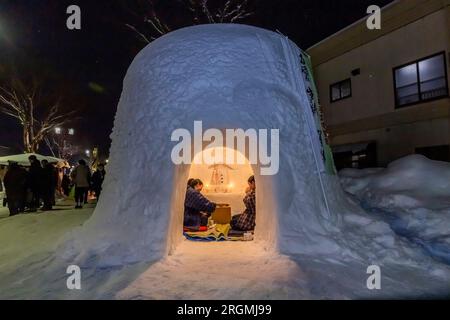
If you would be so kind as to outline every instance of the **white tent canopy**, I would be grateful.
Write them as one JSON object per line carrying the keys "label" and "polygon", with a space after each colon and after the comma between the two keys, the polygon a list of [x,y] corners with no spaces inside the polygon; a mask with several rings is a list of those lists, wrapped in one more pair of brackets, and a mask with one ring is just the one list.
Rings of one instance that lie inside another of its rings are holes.
{"label": "white tent canopy", "polygon": [[60,167],[64,167],[68,166],[67,162],[65,160],[54,157],[48,156],[44,156],[39,154],[33,153],[26,153],[24,154],[20,154],[1,157],[0,158],[0,165],[8,165],[10,161],[11,162],[15,162],[22,166],[29,166],[30,164],[29,159],[28,159],[31,155],[35,155],[39,161],[46,160],[50,163],[55,163]]}

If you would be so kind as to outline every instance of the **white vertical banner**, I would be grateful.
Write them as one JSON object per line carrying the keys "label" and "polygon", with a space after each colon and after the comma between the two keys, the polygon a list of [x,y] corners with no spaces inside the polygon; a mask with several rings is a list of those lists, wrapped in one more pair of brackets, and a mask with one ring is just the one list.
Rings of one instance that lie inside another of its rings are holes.
{"label": "white vertical banner", "polygon": [[311,84],[312,79],[308,79],[308,72],[303,72],[306,70],[302,70],[302,59],[301,50],[286,37],[281,39],[286,59],[289,66],[288,68],[294,92],[295,92],[299,95],[304,119],[307,123],[308,127],[307,129],[317,171],[317,174],[320,184],[328,217],[331,217],[331,213],[322,177],[322,173],[326,172],[324,147],[322,137],[322,129],[318,115],[318,107],[315,102],[314,95]]}
{"label": "white vertical banner", "polygon": [[298,95],[302,101],[301,106],[304,118],[307,123],[311,142],[311,146],[313,150],[314,156],[319,174],[325,172],[326,170],[322,137],[322,129],[320,125],[320,120],[317,111],[318,106],[315,103],[312,88],[309,84],[310,79],[307,78],[307,72],[303,72],[302,69],[306,67],[302,63],[301,50],[286,38],[283,38],[282,42],[288,64],[290,65],[289,69],[292,85],[294,90]]}

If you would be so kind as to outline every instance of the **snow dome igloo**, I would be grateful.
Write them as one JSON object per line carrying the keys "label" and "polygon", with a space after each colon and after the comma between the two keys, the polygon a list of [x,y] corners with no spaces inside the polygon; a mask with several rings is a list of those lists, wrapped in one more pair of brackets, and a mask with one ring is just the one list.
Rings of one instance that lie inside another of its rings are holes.
{"label": "snow dome igloo", "polygon": [[311,108],[311,93],[302,73],[301,52],[296,45],[281,35],[259,28],[241,25],[222,25],[218,24],[190,27],[173,32],[151,43],[134,60],[127,73],[115,120],[107,175],[102,196],[93,216],[84,227],[83,235],[78,238],[84,249],[93,252],[101,251],[105,263],[121,263],[156,259],[169,253],[182,239],[183,208],[187,181],[191,167],[187,164],[175,165],[171,159],[171,154],[176,142],[170,140],[174,130],[184,128],[192,132],[196,121],[201,121],[204,129],[279,129],[279,169],[276,175],[261,175],[261,164],[252,164],[257,186],[256,200],[257,211],[255,239],[269,245],[283,253],[316,252],[333,249],[323,245],[337,221],[333,208],[328,211],[324,195],[335,189],[336,179],[324,173],[323,150],[319,150],[321,129]]}

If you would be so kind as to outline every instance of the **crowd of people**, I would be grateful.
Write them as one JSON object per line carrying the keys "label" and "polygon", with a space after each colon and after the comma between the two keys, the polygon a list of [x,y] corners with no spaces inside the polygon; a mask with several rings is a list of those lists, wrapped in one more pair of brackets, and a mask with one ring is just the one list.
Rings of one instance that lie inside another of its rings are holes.
{"label": "crowd of people", "polygon": [[[30,164],[29,168],[21,167],[18,163],[12,162],[8,163],[8,168],[3,178],[6,196],[3,201],[3,205],[8,206],[10,213],[10,217],[24,212],[35,212],[39,209],[43,211],[51,211],[56,204],[56,195],[58,192],[62,195],[69,196],[73,187],[75,190],[76,209],[82,208],[88,201],[88,195],[89,191],[94,192],[97,199],[99,198],[102,189],[102,185],[105,175],[104,165],[100,164],[95,172],[91,176],[91,171],[84,160],[80,160],[77,165],[70,174],[63,172],[61,180],[59,170],[54,164],[50,163],[46,160],[39,161],[35,155],[31,155],[28,159]],[[0,179],[0,186],[2,182]]]}
{"label": "crowd of people", "polygon": [[[195,228],[207,226],[208,220],[216,209],[217,204],[208,200],[201,192],[203,188],[203,182],[199,179],[189,179],[187,186],[184,208],[184,226],[188,228]],[[254,176],[251,176],[248,180],[248,184],[243,201],[245,206],[245,212],[233,216],[230,224],[233,230],[242,231],[253,231],[255,227],[256,213],[256,185]]]}

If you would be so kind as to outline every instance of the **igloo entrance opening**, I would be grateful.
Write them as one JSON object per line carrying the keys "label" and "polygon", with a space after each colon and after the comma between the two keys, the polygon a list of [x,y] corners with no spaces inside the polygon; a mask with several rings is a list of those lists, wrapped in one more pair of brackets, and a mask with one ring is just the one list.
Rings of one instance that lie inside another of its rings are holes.
{"label": "igloo entrance opening", "polygon": [[[189,182],[193,179],[198,179],[202,181],[203,185],[200,193],[211,202],[216,203],[216,209],[209,218],[205,215],[202,220],[202,224],[203,228],[197,233],[186,227],[183,228],[184,235],[191,240],[215,240],[234,239],[249,240],[250,233],[244,232],[239,232],[230,228],[229,225],[233,216],[241,214],[246,210],[246,206],[243,201],[247,193],[251,191],[249,187],[248,179],[254,175],[254,171],[247,157],[236,150],[224,147],[220,147],[202,151],[195,155],[189,170]],[[219,154],[230,155],[235,160],[231,163],[221,160],[222,156],[214,157]],[[209,156],[209,161],[205,160]]]}

